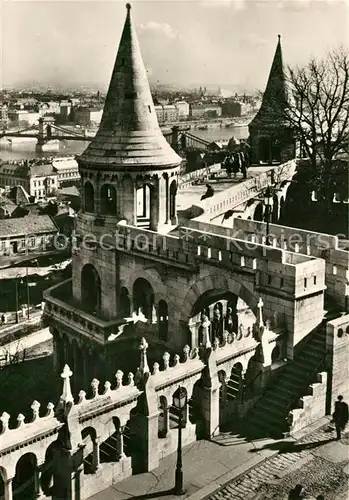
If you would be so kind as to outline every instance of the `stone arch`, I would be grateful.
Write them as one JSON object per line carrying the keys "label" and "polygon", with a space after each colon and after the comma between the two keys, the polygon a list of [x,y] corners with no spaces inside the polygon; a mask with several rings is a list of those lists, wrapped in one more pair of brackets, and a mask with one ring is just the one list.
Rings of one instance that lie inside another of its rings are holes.
{"label": "stone arch", "polygon": [[84,198],[84,210],[87,212],[93,213],[95,209],[94,190],[92,183],[88,181],[87,180],[84,184],[83,190]]}
{"label": "stone arch", "polygon": [[158,436],[159,438],[163,438],[167,437],[167,435],[170,429],[169,428],[169,408],[167,398],[163,395],[162,394],[159,398],[159,405],[158,428]]}
{"label": "stone arch", "polygon": [[242,397],[243,385],[243,367],[242,363],[238,362],[233,365],[231,371],[229,380],[227,383],[227,395],[228,399],[240,401]]}
{"label": "stone arch", "polygon": [[15,474],[13,481],[13,489],[14,495],[16,499],[26,500],[31,498],[35,498],[38,491],[38,469],[37,458],[35,454],[30,452],[31,453],[26,453],[20,457],[16,465]]}
{"label": "stone arch", "polygon": [[81,430],[81,438],[85,448],[84,452],[84,456],[83,465],[84,474],[91,474],[95,472],[96,468],[96,453],[97,433],[94,427],[87,427]]}
{"label": "stone arch", "polygon": [[253,216],[253,220],[259,221],[263,221],[264,210],[262,209],[264,208],[262,203],[258,203],[255,209]]}
{"label": "stone arch", "polygon": [[[193,284],[185,296],[181,308],[181,320],[186,325],[195,312],[195,306],[203,295],[209,291],[220,291],[221,293],[232,294],[242,299],[250,308],[257,318],[257,299],[254,295],[253,291],[250,291],[246,286],[239,282],[236,278],[232,278],[226,275],[212,274],[200,279]],[[252,282],[250,287],[253,287]]]}
{"label": "stone arch", "polygon": [[152,320],[152,315],[154,303],[154,293],[153,288],[149,281],[143,278],[137,278],[133,284],[133,294],[132,292],[134,310],[137,312],[140,310],[146,318],[150,321]]}
{"label": "stone arch", "polygon": [[0,466],[0,498],[4,498],[5,496],[5,483],[7,480],[7,474],[6,469]]}
{"label": "stone arch", "polygon": [[161,299],[158,303],[158,319],[159,335],[159,339],[165,341],[169,340],[168,339],[168,305],[166,301]]}
{"label": "stone arch", "polygon": [[124,456],[123,443],[122,428],[120,420],[117,416],[112,416],[112,429],[111,433],[100,445],[100,463],[117,462]]}
{"label": "stone arch", "polygon": [[99,313],[101,308],[101,281],[98,272],[92,264],[86,264],[83,268],[81,272],[81,291],[82,303],[85,308],[94,313]]}
{"label": "stone arch", "polygon": [[170,185],[169,194],[169,209],[170,219],[172,220],[176,215],[176,202],[177,188],[177,184],[176,180],[173,180]]}
{"label": "stone arch", "polygon": [[54,469],[53,467],[55,450],[57,450],[58,446],[57,440],[51,443],[46,450],[44,464],[42,469],[41,482],[43,493],[48,497],[52,496],[52,490],[54,482]]}
{"label": "stone arch", "polygon": [[115,186],[108,183],[106,183],[101,186],[100,193],[100,200],[101,214],[106,215],[116,215],[117,209],[117,196]]}
{"label": "stone arch", "polygon": [[265,163],[269,163],[271,158],[271,142],[270,138],[266,137],[261,137],[259,138],[258,147],[258,154],[259,160]]}

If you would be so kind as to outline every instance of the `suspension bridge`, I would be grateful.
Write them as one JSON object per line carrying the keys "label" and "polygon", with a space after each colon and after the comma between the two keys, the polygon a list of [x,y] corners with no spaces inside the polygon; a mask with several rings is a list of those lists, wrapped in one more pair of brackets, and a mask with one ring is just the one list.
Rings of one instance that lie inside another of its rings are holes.
{"label": "suspension bridge", "polygon": [[[0,138],[9,138],[13,137],[34,138],[38,139],[38,145],[43,145],[50,141],[59,140],[90,141],[94,136],[96,131],[85,129],[77,129],[74,127],[65,127],[55,124],[53,118],[49,117],[41,117],[37,125],[30,125],[25,127],[8,130],[3,130],[0,134]],[[205,140],[190,133],[188,127],[173,126],[171,130],[166,129],[162,132],[164,136],[174,149],[184,151],[189,149],[206,150],[210,141]]]}

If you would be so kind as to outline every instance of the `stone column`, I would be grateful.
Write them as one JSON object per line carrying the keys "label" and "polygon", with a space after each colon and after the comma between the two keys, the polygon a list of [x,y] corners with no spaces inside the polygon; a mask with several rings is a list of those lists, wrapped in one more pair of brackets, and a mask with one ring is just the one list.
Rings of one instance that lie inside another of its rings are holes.
{"label": "stone column", "polygon": [[159,191],[160,185],[159,187],[160,182],[158,178],[155,182],[155,185],[151,187],[150,202],[150,229],[154,231],[158,231],[159,221]]}
{"label": "stone column", "polygon": [[165,195],[164,193],[166,207],[165,222],[165,224],[167,224],[171,221],[169,221],[170,213],[170,198],[169,183],[169,179],[167,174],[165,174]]}
{"label": "stone column", "polygon": [[12,483],[13,479],[12,478],[5,481],[4,482],[4,500],[13,500],[13,496]]}
{"label": "stone column", "polygon": [[99,439],[95,439],[97,440],[93,442],[93,452],[92,463],[93,471],[95,472],[99,469],[100,465],[100,444]]}
{"label": "stone column", "polygon": [[144,183],[143,188],[143,213],[143,217],[146,217],[147,215],[147,187]]}
{"label": "stone column", "polygon": [[117,460],[119,461],[126,457],[125,453],[124,452],[124,440],[123,435],[125,427],[125,426],[119,428],[117,454]]}
{"label": "stone column", "polygon": [[38,499],[42,499],[46,496],[43,493],[41,483],[42,469],[42,465],[37,467],[34,478],[35,484],[35,490],[36,498]]}

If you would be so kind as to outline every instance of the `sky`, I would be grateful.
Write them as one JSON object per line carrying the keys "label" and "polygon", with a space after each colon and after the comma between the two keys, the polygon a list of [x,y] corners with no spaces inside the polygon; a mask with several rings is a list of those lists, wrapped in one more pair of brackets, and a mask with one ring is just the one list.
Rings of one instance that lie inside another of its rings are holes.
{"label": "sky", "polygon": [[[236,85],[247,90],[264,89],[279,34],[281,38],[285,65],[302,65],[312,56],[321,57],[329,50],[340,45],[348,45],[349,22],[349,0],[133,0],[131,13],[139,37],[143,58],[151,81],[164,84],[193,85]],[[37,82],[43,85],[93,85],[103,91],[108,85],[117,50],[126,13],[125,2],[117,0],[58,0],[0,0],[0,13],[2,21],[2,37],[0,37],[1,73],[2,86],[20,86],[30,82]]]}

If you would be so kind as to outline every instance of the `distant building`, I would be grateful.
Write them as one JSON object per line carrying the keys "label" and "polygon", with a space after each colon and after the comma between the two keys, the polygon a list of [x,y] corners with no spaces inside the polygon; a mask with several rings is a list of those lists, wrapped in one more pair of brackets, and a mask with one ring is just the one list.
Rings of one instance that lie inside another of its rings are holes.
{"label": "distant building", "polygon": [[8,111],[8,118],[10,122],[14,125],[19,124],[25,122],[29,125],[37,125],[40,117],[41,116],[39,112],[31,112],[27,110],[21,109],[20,110],[14,109],[16,110],[12,109]]}
{"label": "distant building", "polygon": [[179,118],[184,118],[188,117],[190,112],[190,108],[189,104],[185,101],[179,101],[174,103],[178,111],[178,114]]}
{"label": "distant building", "polygon": [[55,101],[48,101],[50,102],[45,102],[40,104],[40,112],[42,116],[49,114],[53,115],[57,115],[60,114],[60,103]]}
{"label": "distant building", "polygon": [[55,160],[51,163],[43,164],[33,164],[23,161],[0,165],[0,187],[5,187],[22,186],[30,196],[37,200],[45,198],[54,192],[62,185],[66,183],[73,183],[80,179],[77,162],[73,159],[67,158],[68,159]]}
{"label": "distant building", "polygon": [[216,104],[209,104],[197,103],[199,104],[194,104],[190,105],[190,115],[193,119],[208,118],[213,118],[218,117],[222,115],[222,109],[220,105]]}
{"label": "distant building", "polygon": [[0,219],[5,219],[10,218],[15,211],[17,207],[17,205],[12,201],[6,197],[0,195]]}
{"label": "distant building", "polygon": [[227,101],[222,104],[222,114],[223,116],[234,117],[241,117],[242,115],[243,104],[241,102],[233,101]]}
{"label": "distant building", "polygon": [[84,126],[97,125],[100,123],[102,116],[102,109],[97,108],[85,107],[80,107],[75,110],[74,115],[75,122],[80,125]]}
{"label": "distant building", "polygon": [[42,252],[54,249],[53,248],[55,234],[56,236],[59,231],[58,227],[49,216],[45,215],[36,216],[32,215],[13,219],[6,219],[0,220],[0,256],[6,256],[24,254],[27,252]]}
{"label": "distant building", "polygon": [[178,121],[179,117],[179,113],[178,108],[174,105],[157,105],[159,106],[155,106],[155,109],[159,125],[160,124],[169,123]]}
{"label": "distant building", "polygon": [[8,125],[9,118],[8,117],[8,106],[5,104],[0,104],[0,126],[1,128],[5,127],[5,129]]}

